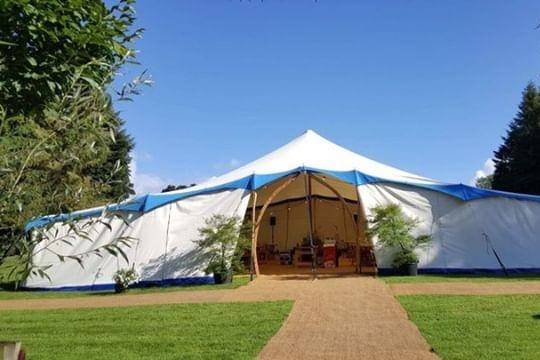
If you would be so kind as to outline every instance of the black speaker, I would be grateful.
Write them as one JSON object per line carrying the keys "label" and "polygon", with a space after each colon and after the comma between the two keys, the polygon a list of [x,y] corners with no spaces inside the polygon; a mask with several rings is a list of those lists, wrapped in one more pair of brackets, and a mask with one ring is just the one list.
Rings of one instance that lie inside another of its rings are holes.
{"label": "black speaker", "polygon": [[276,218],[275,216],[271,216],[270,219],[270,224],[271,226],[275,226],[276,224]]}
{"label": "black speaker", "polygon": [[357,215],[359,214],[355,214],[353,215],[355,223],[358,223],[359,216]]}

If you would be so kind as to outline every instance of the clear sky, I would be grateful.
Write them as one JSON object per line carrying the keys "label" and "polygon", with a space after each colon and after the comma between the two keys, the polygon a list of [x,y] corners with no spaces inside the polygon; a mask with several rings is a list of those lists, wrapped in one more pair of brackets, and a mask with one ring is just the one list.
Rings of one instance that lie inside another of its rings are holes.
{"label": "clear sky", "polygon": [[540,21],[540,1],[470,1],[309,1],[254,1],[216,0],[212,1],[138,0],[138,24],[147,29],[137,46],[140,51],[139,59],[152,75],[156,84],[133,102],[120,105],[128,130],[136,139],[134,180],[138,191],[159,191],[165,184],[198,182],[255,159],[296,137],[306,129],[312,129],[335,142],[372,159],[412,172],[445,181],[469,183],[500,143],[508,124],[515,114],[522,90],[529,80],[537,80],[540,73],[540,29],[535,29]]}

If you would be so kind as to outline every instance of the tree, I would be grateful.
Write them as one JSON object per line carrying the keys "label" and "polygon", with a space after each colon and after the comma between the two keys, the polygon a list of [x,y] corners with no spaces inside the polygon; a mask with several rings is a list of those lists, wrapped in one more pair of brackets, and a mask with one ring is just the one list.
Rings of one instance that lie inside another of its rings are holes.
{"label": "tree", "polygon": [[492,173],[491,175],[487,175],[483,177],[479,177],[476,181],[475,186],[479,188],[488,189],[492,189],[493,175]]}
{"label": "tree", "polygon": [[[103,163],[109,154],[110,132],[114,124],[108,125],[106,118],[102,120],[100,111],[110,102],[109,96],[98,89],[92,88],[84,81],[76,81],[73,88],[59,103],[55,102],[48,104],[39,121],[34,120],[38,115],[9,117],[4,114],[0,115],[0,162],[1,166],[0,187],[0,264],[10,255],[16,255],[19,261],[13,264],[12,269],[18,269],[17,274],[22,278],[30,273],[44,275],[45,269],[35,269],[30,262],[34,246],[43,240],[70,242],[74,238],[64,237],[60,239],[52,238],[45,231],[36,236],[26,237],[22,226],[31,218],[46,212],[51,214],[66,213],[78,208],[94,206],[105,201],[102,194],[110,189],[110,183],[97,181],[88,175],[95,166]],[[71,222],[70,229],[79,236],[83,236],[90,224],[83,224],[81,228]],[[80,254],[69,258],[74,261],[79,261],[87,254]],[[0,270],[0,283],[3,275]],[[62,255],[58,254],[60,259],[65,259]],[[17,122],[20,126],[12,126]]]}
{"label": "tree", "polygon": [[213,274],[217,284],[226,278],[230,272],[243,270],[243,265],[241,259],[245,251],[250,249],[250,224],[243,224],[241,220],[236,217],[228,217],[223,215],[215,214],[205,220],[205,225],[198,229],[200,239],[196,241],[198,248],[207,258],[207,265],[205,271],[208,274]]}
{"label": "tree", "polygon": [[[34,2],[15,0],[5,0],[0,4],[0,40],[3,44],[0,61],[0,102],[7,116],[38,114],[43,111],[49,102],[56,101],[69,91],[75,73],[80,72],[79,79],[93,85],[101,86],[110,84],[116,75],[111,69],[134,59],[134,53],[129,43],[140,35],[142,29],[130,30],[134,20],[133,0],[122,0],[109,8],[100,0],[91,0],[83,2],[79,0],[55,0]],[[116,136],[116,142],[109,142],[110,153],[102,165],[95,163],[95,168],[89,171],[96,181],[106,181],[110,183],[110,190],[104,193],[104,198],[111,201],[120,200],[134,193],[129,174],[130,152],[134,147],[133,139],[128,135],[123,127],[123,122],[110,104],[101,113],[111,119],[107,126],[111,127]],[[40,124],[43,118],[39,116],[34,119]],[[110,177],[114,170],[114,177]]]}
{"label": "tree", "polygon": [[104,163],[92,169],[92,175],[97,182],[108,182],[111,186],[102,194],[108,201],[120,201],[135,193],[133,183],[131,183],[129,165],[131,161],[131,153],[135,145],[134,140],[124,129],[124,122],[122,119],[113,117],[115,130],[115,141],[110,143],[109,153]]}
{"label": "tree", "polygon": [[495,170],[493,177],[493,189],[523,193],[536,194],[540,194],[540,94],[539,90],[533,83],[529,83],[523,92],[522,98],[517,115],[510,124],[505,137],[503,137],[504,142],[494,154]]}
{"label": "tree", "polygon": [[[2,44],[0,59],[0,102],[4,107],[7,116],[40,112],[50,102],[61,97],[68,92],[71,87],[73,75],[80,71],[80,79],[92,84],[109,84],[114,78],[115,74],[111,70],[111,66],[133,59],[133,50],[129,45],[131,41],[139,36],[142,30],[130,31],[134,20],[133,0],[121,0],[115,5],[109,8],[100,0],[57,0],[37,1],[3,0],[0,4],[0,40]],[[86,66],[92,62],[94,66]]]}
{"label": "tree", "polygon": [[[108,9],[100,0],[80,1],[76,0],[25,1],[6,0],[0,3],[0,266],[7,256],[15,255],[25,263],[24,274],[34,271],[30,260],[33,247],[46,236],[26,237],[22,227],[30,218],[41,215],[63,213],[108,202],[122,190],[114,189],[119,184],[128,189],[125,179],[129,176],[128,164],[132,140],[122,130],[122,121],[114,110],[112,100],[107,90],[121,67],[134,61],[132,43],[141,33],[141,29],[131,30],[134,20],[133,0],[122,0]],[[143,74],[124,86],[118,93],[121,100],[138,93],[137,86],[150,82]],[[102,247],[119,254],[117,242]],[[80,235],[84,230],[70,223],[72,229]],[[73,261],[81,261],[82,257],[73,256]]]}
{"label": "tree", "polygon": [[406,264],[418,263],[418,257],[414,251],[416,249],[427,244],[431,239],[430,235],[413,236],[412,231],[418,226],[418,219],[413,219],[406,216],[399,205],[394,204],[383,206],[378,206],[372,209],[374,216],[370,220],[371,226],[367,233],[370,236],[377,236],[378,242],[384,247],[397,249],[398,251],[394,257],[393,263],[394,267],[398,268]]}

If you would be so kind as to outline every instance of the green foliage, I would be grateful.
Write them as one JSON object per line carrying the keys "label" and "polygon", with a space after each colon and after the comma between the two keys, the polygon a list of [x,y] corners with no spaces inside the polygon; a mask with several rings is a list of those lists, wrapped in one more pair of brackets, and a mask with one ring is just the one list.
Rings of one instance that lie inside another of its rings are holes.
{"label": "green foliage", "polygon": [[540,195],[540,91],[536,85],[529,83],[523,93],[522,98],[517,115],[510,124],[505,137],[503,138],[504,142],[494,154],[495,170],[493,178],[493,189],[507,191]]}
{"label": "green foliage", "polygon": [[198,247],[209,259],[207,267],[205,270],[207,274],[216,273],[225,275],[231,270],[240,271],[243,267],[241,260],[244,250],[250,248],[249,225],[242,225],[241,220],[236,217],[227,217],[223,215],[214,215],[205,220],[205,226],[199,229],[199,234],[200,238],[197,242]]}
{"label": "green foliage", "polygon": [[108,119],[102,117],[101,109],[109,104],[109,97],[97,89],[93,89],[83,82],[77,81],[70,92],[58,103],[50,103],[38,120],[34,116],[26,117],[9,117],[0,114],[0,165],[4,172],[0,178],[0,260],[15,247],[17,252],[25,250],[26,243],[22,229],[27,220],[38,215],[68,212],[83,207],[90,207],[106,201],[100,194],[109,187],[107,183],[94,181],[89,174],[94,167],[104,162],[108,155],[108,148],[111,141],[109,131],[112,127]]}
{"label": "green foliage", "polygon": [[476,182],[475,186],[479,188],[488,189],[492,189],[493,179],[493,175],[486,175],[488,176],[481,177],[476,180]]}
{"label": "green foliage", "polygon": [[[141,34],[141,29],[131,30],[134,19],[133,0],[121,0],[117,5],[107,8],[102,0],[49,0],[45,1],[15,0],[3,0],[0,5],[0,100],[8,116],[22,114],[26,115],[42,111],[51,100],[56,102],[71,89],[73,76],[83,68],[78,77],[92,87],[99,87],[110,83],[115,76],[110,67],[131,60],[135,54],[129,44]],[[91,67],[85,67],[90,63],[96,63]]]}
{"label": "green foliage", "polygon": [[428,243],[432,238],[428,235],[423,235],[415,237],[411,233],[418,224],[418,220],[409,218],[405,215],[399,205],[393,204],[385,206],[379,206],[372,209],[374,215],[370,222],[372,225],[368,231],[368,236],[377,236],[378,241],[383,247],[392,248],[397,248],[398,252],[394,259],[394,266],[399,267],[405,264],[414,263],[418,263],[418,258],[414,251],[415,249]]}
{"label": "green foliage", "polygon": [[[133,191],[129,180],[129,155],[134,141],[122,130],[123,123],[114,109],[111,98],[107,91],[113,79],[123,65],[134,62],[134,50],[131,42],[140,36],[141,29],[132,30],[134,19],[133,0],[121,0],[109,8],[100,0],[53,0],[49,1],[7,0],[0,2],[0,265],[7,256],[14,256],[27,270],[20,272],[21,266],[11,266],[10,276],[34,273],[46,277],[46,269],[35,269],[30,262],[30,256],[38,240],[58,241],[45,231],[40,232],[37,237],[26,237],[22,227],[31,218],[42,215],[63,213],[116,201]],[[117,94],[120,99],[129,100],[131,96],[138,93],[138,86],[152,82],[144,73],[124,86]],[[122,256],[126,239],[120,239],[99,248],[96,255],[102,250]],[[74,222],[69,222],[70,231],[80,237],[91,238]],[[62,260],[82,261],[88,254],[69,255],[55,254]],[[70,243],[69,237],[60,240]]]}
{"label": "green foliage", "polygon": [[414,251],[408,250],[401,250],[396,253],[393,260],[393,267],[398,268],[399,268],[405,265],[418,263],[418,257]]}
{"label": "green foliage", "polygon": [[540,295],[459,296],[437,295],[416,295],[414,296],[399,296],[398,300],[408,313],[409,317],[418,327],[422,334],[442,359],[483,359],[488,360],[501,359],[538,359],[540,355],[540,344],[537,340],[540,333],[539,306]]}
{"label": "green foliage", "polygon": [[292,301],[279,301],[279,302],[183,304],[152,306],[82,309],[40,310],[26,311],[1,311],[0,333],[4,339],[16,339],[22,341],[29,358],[62,360],[85,359],[187,359],[254,359],[266,343],[278,330],[292,308]]}
{"label": "green foliage", "polygon": [[137,280],[138,275],[134,268],[132,267],[125,269],[121,269],[115,272],[113,276],[113,280],[115,283],[115,292],[120,293],[118,292],[123,292],[128,289],[130,284]]}
{"label": "green foliage", "polygon": [[115,141],[111,142],[109,148],[109,153],[105,161],[99,165],[91,168],[91,175],[95,182],[106,183],[109,185],[100,195],[108,201],[120,201],[126,199],[129,195],[136,194],[130,179],[130,171],[131,153],[135,146],[134,139],[128,134],[124,128],[124,121],[116,116],[115,131]]}
{"label": "green foliage", "polygon": [[507,275],[491,274],[434,274],[430,275],[422,274],[414,277],[408,276],[379,276],[379,278],[387,283],[426,283],[449,282],[471,282],[475,283],[482,282],[510,282],[533,281],[540,281],[540,275],[534,274],[511,274]]}

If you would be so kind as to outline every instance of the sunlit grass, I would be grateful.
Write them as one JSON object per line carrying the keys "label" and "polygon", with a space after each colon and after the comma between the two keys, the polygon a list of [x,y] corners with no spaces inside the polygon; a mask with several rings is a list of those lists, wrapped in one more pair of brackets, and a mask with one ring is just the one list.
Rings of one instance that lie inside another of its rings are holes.
{"label": "sunlit grass", "polygon": [[245,285],[249,282],[249,276],[245,276],[235,276],[232,283],[215,285],[214,284],[196,285],[177,286],[155,287],[129,289],[125,294],[117,295],[112,290],[106,291],[12,291],[0,290],[0,300],[21,299],[52,298],[66,298],[90,296],[129,296],[129,295],[145,293],[156,293],[182,291],[205,290],[212,290],[233,289]]}
{"label": "sunlit grass", "polygon": [[540,343],[538,339],[540,335],[540,295],[463,296],[419,295],[399,296],[398,299],[407,311],[411,320],[416,324],[426,339],[440,356],[445,359],[540,359]]}
{"label": "sunlit grass", "polygon": [[274,333],[278,330],[291,309],[292,301],[277,301],[279,302],[194,304],[91,309],[0,311],[0,340],[21,340],[30,359],[208,359],[253,359]]}

